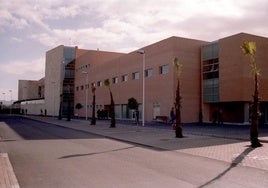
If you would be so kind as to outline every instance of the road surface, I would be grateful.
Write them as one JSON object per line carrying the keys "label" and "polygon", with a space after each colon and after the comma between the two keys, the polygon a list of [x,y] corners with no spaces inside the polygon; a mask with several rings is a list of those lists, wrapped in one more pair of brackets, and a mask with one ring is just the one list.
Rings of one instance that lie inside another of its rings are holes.
{"label": "road surface", "polygon": [[[159,149],[155,147],[150,148],[145,146],[109,139],[103,136],[61,127],[55,125],[23,118],[24,117],[0,116],[0,153],[5,152],[9,154],[10,160],[13,167],[21,188],[74,188],[86,188],[90,187],[99,188],[113,187],[115,188],[172,187],[183,187],[181,188],[193,187],[268,187],[268,171],[255,168],[239,166],[239,155],[236,163],[229,163],[205,157],[188,154],[173,150],[168,151]],[[250,151],[250,149],[245,149],[245,153]]]}

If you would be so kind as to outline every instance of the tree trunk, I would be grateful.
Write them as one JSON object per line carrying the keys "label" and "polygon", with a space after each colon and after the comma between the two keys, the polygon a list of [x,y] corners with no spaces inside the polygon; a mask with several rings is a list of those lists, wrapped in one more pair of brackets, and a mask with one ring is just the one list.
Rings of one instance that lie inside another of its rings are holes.
{"label": "tree trunk", "polygon": [[110,127],[113,128],[117,127],[114,125],[116,124],[115,119],[115,107],[112,93],[110,90],[111,104],[110,109],[111,123]]}
{"label": "tree trunk", "polygon": [[71,103],[70,98],[70,93],[68,93],[68,100],[67,113],[67,121],[70,121],[71,119],[71,105],[70,107]]}
{"label": "tree trunk", "polygon": [[58,120],[62,120],[62,93],[60,96],[60,104],[59,111]]}
{"label": "tree trunk", "polygon": [[258,80],[258,76],[259,75],[255,74],[255,87],[253,99],[252,114],[251,120],[250,133],[251,146],[254,148],[257,147],[261,147],[262,145],[259,141],[258,137],[258,133],[259,115],[259,101]]}
{"label": "tree trunk", "polygon": [[93,101],[92,105],[93,107],[92,114],[91,125],[96,125],[96,121],[95,112],[95,97],[96,99],[95,94],[93,94]]}
{"label": "tree trunk", "polygon": [[175,106],[176,116],[176,127],[175,131],[177,139],[178,138],[182,138],[183,136],[182,132],[181,117],[181,103],[180,88],[180,83],[179,78],[177,82],[176,98]]}

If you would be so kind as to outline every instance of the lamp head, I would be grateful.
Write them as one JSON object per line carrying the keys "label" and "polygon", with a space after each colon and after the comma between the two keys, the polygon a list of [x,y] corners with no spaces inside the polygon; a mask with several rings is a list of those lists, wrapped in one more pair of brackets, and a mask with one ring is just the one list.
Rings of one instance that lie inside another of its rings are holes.
{"label": "lamp head", "polygon": [[145,51],[143,50],[138,50],[137,53],[141,54],[145,54]]}

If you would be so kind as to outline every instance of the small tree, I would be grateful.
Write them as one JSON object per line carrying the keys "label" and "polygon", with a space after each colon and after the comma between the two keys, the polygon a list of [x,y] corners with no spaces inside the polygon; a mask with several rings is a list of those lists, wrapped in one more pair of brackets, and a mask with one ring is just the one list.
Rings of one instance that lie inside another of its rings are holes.
{"label": "small tree", "polygon": [[79,110],[80,109],[83,107],[81,103],[77,103],[75,107],[75,108]]}
{"label": "small tree", "polygon": [[137,124],[138,126],[139,124],[139,114],[138,107],[139,105],[136,99],[132,97],[133,98],[129,98],[128,101],[127,107],[130,109],[135,110],[135,120]]}
{"label": "small tree", "polygon": [[113,128],[117,127],[114,125],[116,125],[115,118],[115,107],[113,97],[110,86],[110,82],[109,79],[105,79],[107,80],[104,80],[104,85],[109,89],[111,101],[110,108],[111,123],[110,127]]}
{"label": "small tree", "polygon": [[91,90],[93,95],[93,99],[92,106],[93,106],[92,113],[91,125],[96,125],[95,108],[96,104],[95,106],[96,101],[95,103],[96,96],[95,95],[96,88],[93,82],[91,85]]}
{"label": "small tree", "polygon": [[182,99],[180,95],[180,77],[182,70],[182,64],[180,64],[177,57],[174,57],[173,60],[173,64],[176,70],[177,82],[176,96],[175,103],[175,108],[176,120],[175,133],[177,138],[182,138],[183,136],[182,132],[181,115],[181,99]]}
{"label": "small tree", "polygon": [[256,47],[256,43],[254,42],[250,42],[246,41],[242,44],[241,48],[245,56],[250,56],[250,60],[254,82],[254,89],[253,100],[253,104],[251,108],[251,118],[250,135],[251,145],[253,148],[257,147],[261,147],[262,145],[259,140],[258,137],[258,127],[260,115],[259,108],[259,99],[260,101],[259,94],[259,83],[260,69],[257,68],[257,65],[255,59]]}
{"label": "small tree", "polygon": [[132,97],[133,98],[129,98],[128,100],[127,107],[130,109],[136,109],[134,110],[138,109],[139,104],[138,103],[136,99]]}

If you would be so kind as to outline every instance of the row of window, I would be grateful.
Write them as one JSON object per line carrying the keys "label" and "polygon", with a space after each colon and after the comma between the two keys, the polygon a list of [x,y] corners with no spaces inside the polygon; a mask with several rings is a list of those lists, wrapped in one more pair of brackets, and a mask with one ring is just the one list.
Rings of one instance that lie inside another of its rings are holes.
{"label": "row of window", "polygon": [[76,71],[77,72],[79,72],[86,69],[90,67],[90,64],[85,64],[87,65],[83,65],[77,68]]}
{"label": "row of window", "polygon": [[[169,72],[169,68],[168,65],[164,65],[159,67],[159,74],[167,74]],[[153,74],[153,69],[151,68],[145,70],[145,77],[151,77]],[[136,80],[140,79],[140,72],[136,72],[132,73],[132,80]],[[121,76],[121,82],[127,82],[129,79],[129,75],[127,74],[125,74]],[[79,87],[79,86],[76,87],[76,91],[83,90],[89,88],[89,87],[88,83],[87,85],[83,85]],[[112,83],[115,84],[119,83],[119,77],[117,76],[112,78]],[[100,87],[103,86],[103,81],[98,81],[96,86]]]}

